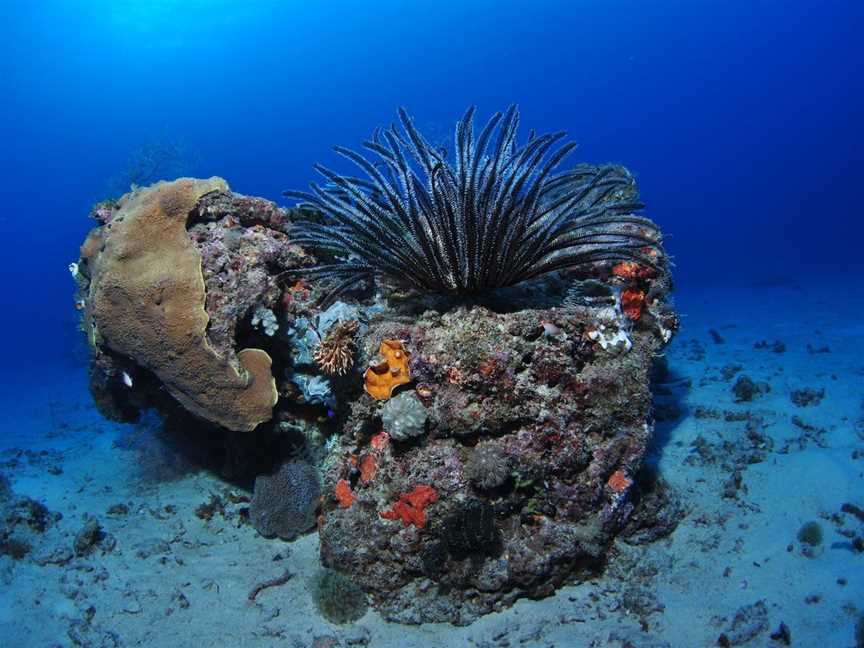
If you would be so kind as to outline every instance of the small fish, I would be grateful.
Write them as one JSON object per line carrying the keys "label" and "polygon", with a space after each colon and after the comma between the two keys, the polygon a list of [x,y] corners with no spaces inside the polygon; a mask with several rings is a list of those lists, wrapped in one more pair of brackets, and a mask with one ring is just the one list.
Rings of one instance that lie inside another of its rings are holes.
{"label": "small fish", "polygon": [[130,378],[129,374],[124,371],[123,373],[122,371],[122,379],[124,384],[129,388],[133,387],[133,382],[131,376]]}

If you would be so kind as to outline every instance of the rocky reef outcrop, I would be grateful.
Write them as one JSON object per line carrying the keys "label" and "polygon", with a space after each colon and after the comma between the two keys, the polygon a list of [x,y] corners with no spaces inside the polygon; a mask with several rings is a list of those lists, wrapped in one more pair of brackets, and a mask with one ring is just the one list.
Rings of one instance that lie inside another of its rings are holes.
{"label": "rocky reef outcrop", "polygon": [[[670,281],[662,258],[653,269],[634,262],[605,263],[467,300],[394,289],[376,290],[362,283],[325,308],[320,303],[328,290],[302,271],[317,261],[291,240],[293,212],[265,200],[236,195],[219,179],[183,179],[138,190],[94,214],[102,223],[88,236],[73,272],[78,282],[82,324],[94,352],[91,371],[94,396],[107,416],[130,421],[142,407],[186,412],[213,435],[244,431],[252,442],[274,449],[271,468],[296,456],[319,465],[323,492],[318,520],[322,563],[359,585],[386,618],[407,623],[438,621],[464,624],[524,597],[543,597],[600,569],[614,539],[624,531],[637,506],[663,507],[664,497],[633,497],[652,428],[650,382],[652,363],[679,325],[669,301]],[[668,533],[669,517],[639,511],[639,520],[662,519]]]}
{"label": "rocky reef outcrop", "polygon": [[632,320],[616,306],[578,306],[498,311],[478,305],[426,312],[412,320],[381,319],[369,329],[366,352],[371,357],[379,339],[400,339],[411,352],[412,386],[399,394],[413,394],[427,411],[422,436],[395,436],[387,431],[385,406],[356,407],[347,419],[339,450],[329,461],[320,534],[323,562],[333,568],[355,575],[387,618],[404,622],[449,621],[463,624],[525,596],[541,598],[565,582],[587,576],[601,567],[610,543],[634,511],[630,494],[651,434],[649,377],[652,361],[675,326],[675,315],[657,302]]}

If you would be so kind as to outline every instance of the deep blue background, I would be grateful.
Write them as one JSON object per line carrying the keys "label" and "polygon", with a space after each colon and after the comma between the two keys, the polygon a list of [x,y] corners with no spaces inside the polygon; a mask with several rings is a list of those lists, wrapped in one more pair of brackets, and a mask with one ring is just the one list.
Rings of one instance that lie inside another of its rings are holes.
{"label": "deep blue background", "polygon": [[467,105],[477,103],[482,118],[514,101],[521,105],[523,125],[541,130],[565,129],[581,143],[574,160],[623,162],[638,175],[648,214],[664,227],[677,262],[677,280],[684,289],[709,291],[716,282],[755,281],[781,276],[860,274],[864,76],[864,2],[626,2],[526,1],[350,2],[88,1],[5,2],[0,10],[0,173],[4,262],[4,349],[36,366],[65,356],[74,339],[73,283],[66,269],[91,223],[85,215],[131,150],[157,135],[184,139],[201,157],[195,173],[223,175],[236,191],[279,199],[282,188],[306,186],[314,161],[332,162],[331,144],[355,145],[377,125],[393,121],[397,105],[406,105],[421,127],[448,133]]}

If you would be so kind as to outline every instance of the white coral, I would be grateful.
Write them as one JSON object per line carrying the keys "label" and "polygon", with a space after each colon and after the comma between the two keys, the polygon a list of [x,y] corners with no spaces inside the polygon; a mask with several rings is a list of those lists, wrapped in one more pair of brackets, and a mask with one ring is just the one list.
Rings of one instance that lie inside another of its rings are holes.
{"label": "white coral", "polygon": [[628,352],[632,347],[632,342],[626,333],[623,329],[608,328],[604,325],[600,324],[597,329],[593,330],[588,333],[588,337],[593,341],[597,341],[604,351],[612,353]]}
{"label": "white coral", "polygon": [[273,336],[279,327],[276,317],[272,310],[259,305],[254,311],[252,319],[252,326],[258,328],[262,328],[265,334],[269,336]]}
{"label": "white coral", "polygon": [[629,352],[633,345],[631,340],[627,333],[629,326],[629,321],[624,314],[621,305],[620,289],[615,291],[615,305],[602,308],[597,313],[598,325],[587,333],[588,338],[599,343],[603,350],[612,354],[624,353]]}
{"label": "white coral", "polygon": [[402,441],[424,434],[427,415],[426,409],[413,392],[404,392],[387,401],[382,410],[382,420],[385,430],[393,440]]}

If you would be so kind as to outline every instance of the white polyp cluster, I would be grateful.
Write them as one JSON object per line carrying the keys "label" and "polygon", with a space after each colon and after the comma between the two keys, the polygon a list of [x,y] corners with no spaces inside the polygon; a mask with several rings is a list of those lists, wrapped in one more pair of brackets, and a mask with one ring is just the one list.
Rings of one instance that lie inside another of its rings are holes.
{"label": "white polyp cluster", "polygon": [[251,322],[253,327],[264,329],[263,330],[265,334],[272,337],[278,329],[279,327],[276,317],[272,310],[259,305],[255,310]]}
{"label": "white polyp cluster", "polygon": [[608,328],[601,323],[596,329],[588,332],[588,337],[593,341],[597,341],[603,350],[614,353],[628,352],[632,347],[632,342],[623,329],[619,328]]}

